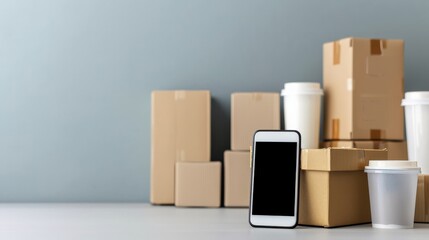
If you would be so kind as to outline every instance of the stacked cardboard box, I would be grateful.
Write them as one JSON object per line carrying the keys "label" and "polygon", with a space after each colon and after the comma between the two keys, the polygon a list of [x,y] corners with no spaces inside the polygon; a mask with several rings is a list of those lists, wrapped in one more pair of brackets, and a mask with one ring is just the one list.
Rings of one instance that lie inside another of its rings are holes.
{"label": "stacked cardboard box", "polygon": [[250,165],[250,151],[225,151],[224,154],[224,205],[228,207],[246,207],[249,205],[251,172]]}
{"label": "stacked cardboard box", "polygon": [[[404,159],[405,153],[403,110],[400,104],[404,94],[403,83],[403,40],[396,40],[348,38],[332,42],[325,43],[323,47],[323,79],[325,95],[325,147],[347,147],[360,149],[333,148],[314,150],[304,150],[302,156],[302,165],[300,207],[300,224],[330,227],[370,222],[370,212],[367,177],[363,170],[369,159]],[[361,149],[388,148],[393,155],[388,156],[386,150],[363,150]]]}
{"label": "stacked cardboard box", "polygon": [[221,201],[220,197],[221,181],[221,162],[217,161],[217,162],[212,161],[212,162],[199,163],[191,162],[176,162],[176,181],[175,204],[176,206],[187,207],[220,207]]}
{"label": "stacked cardboard box", "polygon": [[268,130],[276,130],[280,129],[280,95],[276,93],[247,92],[249,93],[232,93],[231,98],[231,151],[225,151],[224,156],[224,205],[227,207],[249,207],[250,194],[250,147],[252,144],[253,136],[256,131],[261,129]]}
{"label": "stacked cardboard box", "polygon": [[[184,172],[191,175],[195,174],[199,180],[193,183],[196,191],[203,189],[196,185],[208,182],[216,182],[216,178],[220,178],[220,173],[215,170],[206,170],[215,174],[199,175],[199,173],[205,171],[206,165],[213,166],[218,164],[210,163],[210,115],[211,111],[210,102],[210,91],[154,91],[152,94],[152,127],[151,138],[152,143],[151,156],[151,191],[150,198],[152,204],[174,204],[176,198],[181,205],[196,205],[201,206],[209,202],[204,198],[198,199],[198,197],[193,198],[189,203],[190,198],[186,197],[188,192],[186,179],[182,179]],[[203,188],[209,186],[213,191],[209,197],[214,199],[220,198],[220,185],[213,184],[209,184]],[[191,162],[196,165],[190,168],[187,164],[181,165],[175,171],[175,165],[182,162]],[[181,184],[175,184],[178,179]],[[206,205],[213,206],[212,202]],[[217,191],[219,196],[215,196]]]}
{"label": "stacked cardboard box", "polygon": [[404,141],[404,124],[403,109],[400,104],[404,95],[403,80],[403,40],[347,38],[324,44],[323,49],[323,77],[326,101],[325,137],[327,141],[324,146],[370,148],[389,148],[389,159],[406,159],[406,145]]}
{"label": "stacked cardboard box", "polygon": [[401,102],[404,95],[403,80],[403,40],[366,39],[356,38],[347,38],[324,44],[323,49],[323,75],[324,89],[326,94],[325,133],[326,140],[396,140],[400,141],[404,139],[404,117]]}
{"label": "stacked cardboard box", "polygon": [[364,223],[369,223],[371,219],[367,176],[364,172],[364,168],[370,160],[387,158],[387,150],[373,150],[334,148],[327,149],[302,149],[301,162],[300,191],[299,216],[299,224],[328,227],[333,227]]}

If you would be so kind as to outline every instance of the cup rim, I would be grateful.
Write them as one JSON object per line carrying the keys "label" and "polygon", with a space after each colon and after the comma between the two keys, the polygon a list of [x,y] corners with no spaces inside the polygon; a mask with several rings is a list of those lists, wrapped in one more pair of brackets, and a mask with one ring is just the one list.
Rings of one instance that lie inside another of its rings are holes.
{"label": "cup rim", "polygon": [[320,83],[318,82],[289,82],[284,84],[284,88],[282,89],[281,94],[283,96],[289,95],[306,94],[323,95],[323,90]]}
{"label": "cup rim", "polygon": [[429,103],[429,91],[411,91],[405,93],[405,96],[401,103],[402,106],[413,105],[428,105]]}
{"label": "cup rim", "polygon": [[420,105],[429,105],[429,99],[425,100],[426,99],[403,99],[401,103],[401,106],[405,106]]}
{"label": "cup rim", "polygon": [[284,88],[281,92],[282,97],[283,96],[298,95],[317,95],[321,96],[324,95],[322,90],[318,91],[317,89],[316,91],[308,90],[303,91],[303,90],[291,92],[285,91],[285,89]]}
{"label": "cup rim", "polygon": [[284,88],[280,91],[282,96],[293,95],[304,94],[311,95],[309,94],[318,95],[323,95],[323,89],[321,88],[321,84],[318,82],[288,82],[284,84]]}
{"label": "cup rim", "polygon": [[412,169],[411,168],[409,169],[373,169],[365,167],[364,173],[371,173],[390,174],[415,174],[417,175],[421,173],[421,170],[416,168]]}
{"label": "cup rim", "polygon": [[418,167],[417,161],[401,160],[369,160],[369,165],[365,167],[365,170],[393,170],[397,171],[406,170],[420,170],[420,167]]}

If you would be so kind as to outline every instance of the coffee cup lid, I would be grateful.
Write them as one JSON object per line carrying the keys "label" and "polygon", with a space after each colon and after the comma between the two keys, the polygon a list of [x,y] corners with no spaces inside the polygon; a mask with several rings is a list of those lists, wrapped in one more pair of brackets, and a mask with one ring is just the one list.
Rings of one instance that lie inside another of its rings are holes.
{"label": "coffee cup lid", "polygon": [[416,169],[416,170],[420,169],[417,165],[417,161],[399,160],[372,160],[370,161],[369,162],[369,166],[365,167],[365,169],[372,170],[411,170]]}
{"label": "coffee cup lid", "polygon": [[284,84],[284,88],[281,92],[282,97],[283,96],[288,95],[302,94],[306,94],[323,95],[323,91],[320,86],[320,83],[314,82],[289,82],[291,83],[286,83]]}
{"label": "coffee cup lid", "polygon": [[401,105],[403,106],[412,105],[429,105],[429,91],[416,91],[412,92],[407,92],[405,93],[405,97],[402,101]]}

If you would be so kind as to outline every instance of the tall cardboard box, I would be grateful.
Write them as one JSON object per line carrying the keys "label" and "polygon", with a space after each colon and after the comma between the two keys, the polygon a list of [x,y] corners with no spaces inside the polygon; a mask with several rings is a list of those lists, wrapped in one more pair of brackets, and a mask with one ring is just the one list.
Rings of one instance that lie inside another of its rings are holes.
{"label": "tall cardboard box", "polygon": [[387,159],[392,160],[407,160],[408,158],[407,145],[407,141],[349,141],[343,140],[345,141],[325,141],[323,146],[327,148],[330,147],[355,148],[368,149],[388,149],[388,155]]}
{"label": "tall cardboard box", "polygon": [[424,175],[422,174],[418,176],[417,194],[416,199],[415,221],[415,222],[428,223],[429,223],[429,175]]}
{"label": "tall cardboard box", "polygon": [[221,189],[221,162],[211,161],[213,162],[176,162],[176,181],[175,204],[176,206],[187,207],[220,207],[221,195],[220,193]]}
{"label": "tall cardboard box", "polygon": [[402,40],[369,39],[357,38],[346,38],[333,42],[325,43],[323,47],[323,79],[325,94],[325,104],[326,108],[325,119],[325,138],[331,140],[404,140],[404,115],[401,103],[404,94],[403,79],[403,68],[404,44]]}
{"label": "tall cardboard box", "polygon": [[152,92],[151,147],[151,190],[150,199],[152,204],[174,204],[175,182],[175,163],[179,161],[197,161],[208,162],[210,159],[210,91],[155,91]]}
{"label": "tall cardboard box", "polygon": [[364,172],[364,167],[367,166],[370,160],[387,158],[387,150],[373,150],[334,148],[329,148],[325,149],[302,149],[301,162],[300,191],[299,214],[299,224],[327,227],[333,227],[365,223],[371,222],[371,217],[367,176]]}
{"label": "tall cardboard box", "polygon": [[250,151],[224,151],[224,203],[225,207],[249,207],[250,197],[251,171],[250,164]]}
{"label": "tall cardboard box", "polygon": [[233,93],[231,96],[231,150],[249,150],[249,148],[252,144],[253,136],[256,131],[261,129],[270,130],[280,130],[280,97],[279,93],[259,92],[248,92],[246,93],[242,92],[240,93]]}

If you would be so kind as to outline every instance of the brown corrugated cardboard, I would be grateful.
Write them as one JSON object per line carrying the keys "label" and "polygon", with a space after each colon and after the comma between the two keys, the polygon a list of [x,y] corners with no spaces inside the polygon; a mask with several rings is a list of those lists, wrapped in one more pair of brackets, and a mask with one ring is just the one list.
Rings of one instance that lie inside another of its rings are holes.
{"label": "brown corrugated cardboard", "polygon": [[370,160],[387,158],[387,150],[372,150],[336,148],[329,148],[327,149],[306,149],[302,151],[301,160],[300,192],[299,215],[299,224],[328,227],[333,227],[364,223],[369,223],[371,219],[367,176],[364,172],[364,168]]}
{"label": "brown corrugated cardboard", "polygon": [[248,150],[252,143],[253,136],[256,130],[264,129],[267,130],[276,130],[280,129],[280,97],[279,93],[248,92],[249,93],[233,93],[231,96],[231,150]]}
{"label": "brown corrugated cardboard", "polygon": [[429,223],[429,175],[423,175],[423,174],[418,176],[418,183],[417,190],[416,203],[415,218],[415,222],[418,222]]}
{"label": "brown corrugated cardboard", "polygon": [[406,141],[324,141],[324,147],[335,147],[350,148],[373,149],[388,149],[388,159],[395,160],[408,160],[407,145]]}
{"label": "brown corrugated cardboard", "polygon": [[210,161],[210,91],[154,91],[152,94],[152,126],[151,139],[152,143],[151,154],[151,195],[150,199],[152,204],[174,204],[174,170],[176,161]]}
{"label": "brown corrugated cardboard", "polygon": [[250,155],[250,151],[224,151],[224,203],[225,207],[248,207],[250,199],[250,193],[251,171],[249,164]]}
{"label": "brown corrugated cardboard", "polygon": [[220,197],[221,185],[221,162],[214,162],[176,162],[176,181],[175,204],[176,206],[189,207],[220,207],[221,195]]}
{"label": "brown corrugated cardboard", "polygon": [[351,38],[346,38],[333,42],[325,43],[323,47],[323,79],[325,94],[325,103],[326,111],[325,118],[325,138],[331,140],[404,140],[404,119],[401,103],[404,94],[403,79],[403,51],[404,45],[402,40],[395,40]]}

